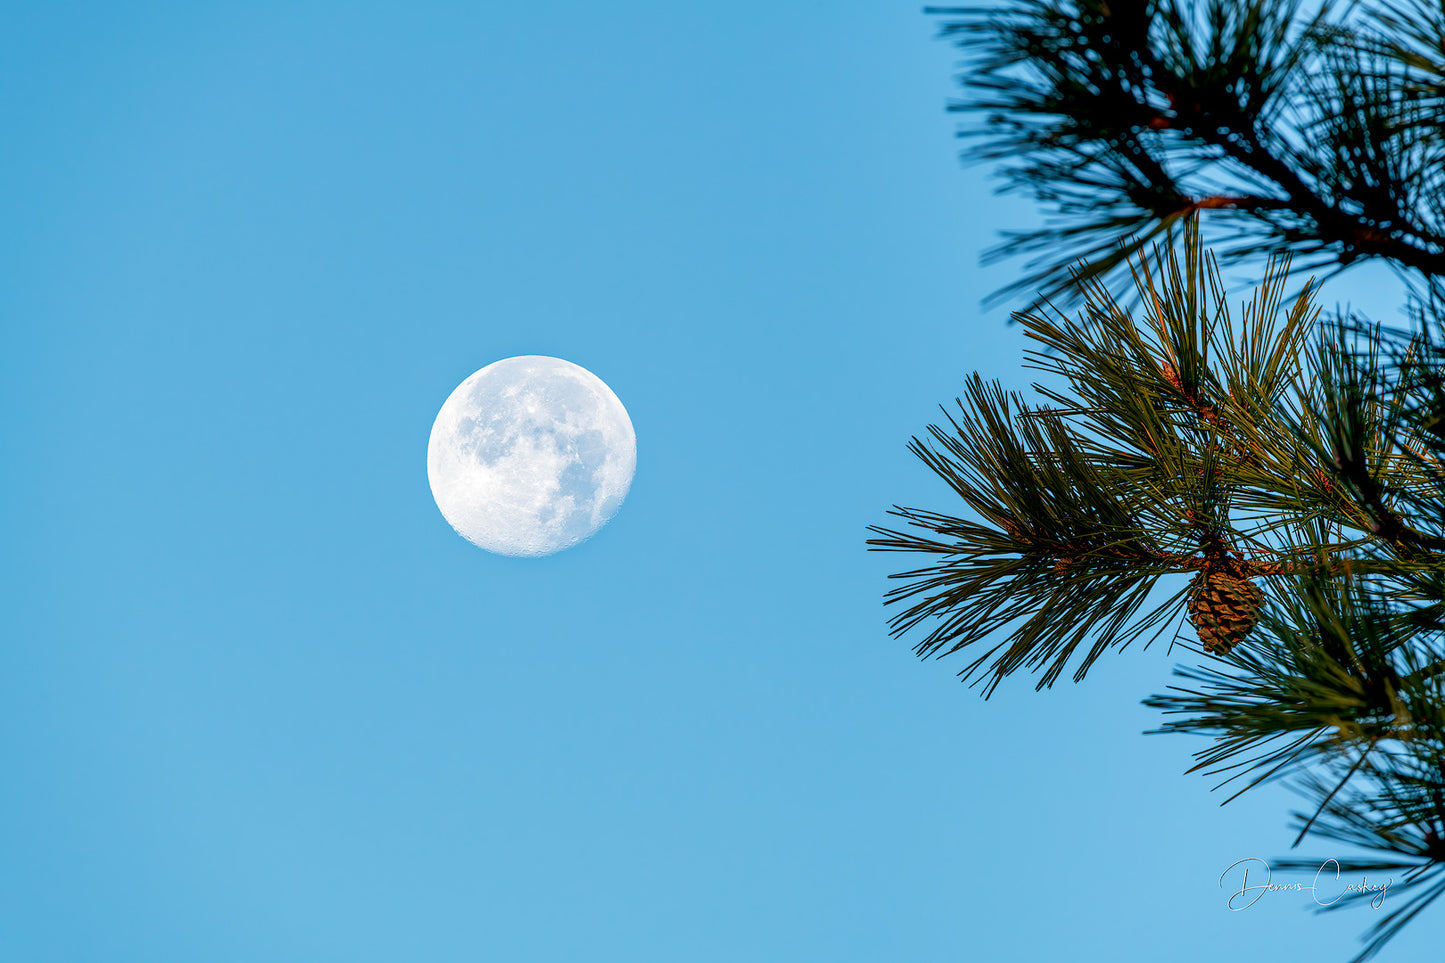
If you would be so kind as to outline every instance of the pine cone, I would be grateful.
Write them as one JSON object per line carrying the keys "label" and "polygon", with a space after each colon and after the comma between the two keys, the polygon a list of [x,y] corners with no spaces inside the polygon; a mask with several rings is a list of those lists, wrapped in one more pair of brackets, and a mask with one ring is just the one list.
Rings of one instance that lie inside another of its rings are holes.
{"label": "pine cone", "polygon": [[1209,653],[1224,656],[1253,629],[1265,597],[1264,592],[1247,577],[1241,577],[1223,569],[1201,570],[1193,579],[1187,608],[1200,640]]}

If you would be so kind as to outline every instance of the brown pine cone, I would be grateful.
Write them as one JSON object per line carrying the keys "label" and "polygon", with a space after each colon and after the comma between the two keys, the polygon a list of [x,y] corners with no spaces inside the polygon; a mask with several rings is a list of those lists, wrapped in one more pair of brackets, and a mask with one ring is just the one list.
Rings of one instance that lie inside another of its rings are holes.
{"label": "brown pine cone", "polygon": [[1201,570],[1192,580],[1188,611],[1199,638],[1207,651],[1216,655],[1225,655],[1253,629],[1266,595],[1251,579],[1217,568],[1211,571]]}

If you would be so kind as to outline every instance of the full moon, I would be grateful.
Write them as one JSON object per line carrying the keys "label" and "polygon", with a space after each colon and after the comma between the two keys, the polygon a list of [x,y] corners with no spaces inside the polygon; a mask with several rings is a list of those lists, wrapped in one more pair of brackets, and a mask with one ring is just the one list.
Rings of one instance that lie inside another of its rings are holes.
{"label": "full moon", "polygon": [[487,551],[508,556],[542,556],[561,551],[590,537],[616,513],[630,488],[636,465],[636,436],[626,409],[610,388],[590,371],[562,359],[544,356],[519,356],[498,361],[473,373],[450,394],[437,415],[430,436],[427,462],[430,487],[441,514],[458,533]]}

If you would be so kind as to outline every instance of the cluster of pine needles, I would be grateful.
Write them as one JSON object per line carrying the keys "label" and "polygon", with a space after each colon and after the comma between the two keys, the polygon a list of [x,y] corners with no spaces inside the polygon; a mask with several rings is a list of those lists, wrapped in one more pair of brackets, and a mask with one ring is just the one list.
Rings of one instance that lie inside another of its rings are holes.
{"label": "cluster of pine needles", "polygon": [[1371,851],[1376,858],[1341,862],[1341,870],[1393,876],[1406,901],[1377,924],[1360,959],[1368,957],[1445,889],[1445,400],[1444,300],[1421,302],[1418,333],[1389,332],[1351,317],[1322,318],[1313,281],[1287,300],[1288,259],[1272,258],[1251,299],[1232,312],[1215,262],[1189,217],[1178,244],[1171,238],[1130,260],[1136,307],[1120,304],[1095,277],[1079,277],[1082,308],[1072,317],[1048,303],[1014,316],[1036,344],[1027,363],[1050,383],[1034,384],[1038,405],[974,374],[951,412],[910,448],[965,503],[967,515],[894,507],[903,527],[873,527],[872,548],[924,557],[887,595],[895,635],[920,631],[919,656],[965,655],[961,676],[988,695],[1009,675],[1027,670],[1043,690],[1069,670],[1077,682],[1105,652],[1165,637],[1195,652],[1197,664],[1178,669],[1177,684],[1146,701],[1167,717],[1161,730],[1209,736],[1194,768],[1219,775],[1239,793],[1269,780],[1286,780],[1310,802],[1298,833]]}

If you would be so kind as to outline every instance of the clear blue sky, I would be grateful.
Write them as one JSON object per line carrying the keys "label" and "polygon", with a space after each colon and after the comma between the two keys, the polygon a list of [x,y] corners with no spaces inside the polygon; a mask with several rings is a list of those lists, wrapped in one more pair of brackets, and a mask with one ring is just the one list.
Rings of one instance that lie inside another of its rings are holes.
{"label": "clear blue sky", "polygon": [[[887,635],[881,593],[899,559],[864,552],[865,529],[894,502],[947,509],[954,503],[905,449],[974,368],[1023,388],[1022,335],[979,301],[1022,270],[1017,262],[979,270],[978,251],[1035,216],[1024,201],[993,199],[984,168],[960,168],[949,114],[954,56],[913,1],[678,3],[7,3],[0,32],[0,282],[4,567],[0,624],[0,959],[38,963],[509,961],[835,961],[1347,959],[1370,911],[1316,918],[1291,894],[1230,914],[1217,877],[1236,858],[1286,854],[1288,796],[1265,791],[1221,809],[1205,778],[1182,776],[1193,742],[1140,734],[1158,721],[1139,701],[1168,683],[1174,660],[1162,646],[1106,658],[1084,684],[1037,695],[1022,677],[988,702]],[[595,371],[626,403],[638,436],[637,476],[622,511],[589,543],[543,560],[492,557],[453,534],[431,500],[424,461],[431,421],[452,387],[486,363],[517,354],[555,354]],[[1391,952],[1423,954],[1428,917]]]}

